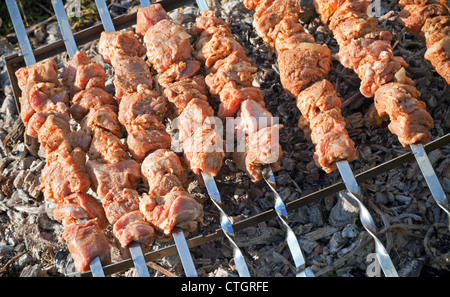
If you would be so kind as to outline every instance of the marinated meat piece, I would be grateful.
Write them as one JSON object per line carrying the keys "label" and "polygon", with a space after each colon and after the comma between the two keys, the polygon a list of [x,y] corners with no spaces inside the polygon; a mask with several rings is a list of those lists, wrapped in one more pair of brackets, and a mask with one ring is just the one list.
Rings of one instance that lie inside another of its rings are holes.
{"label": "marinated meat piece", "polygon": [[62,82],[65,87],[69,89],[71,96],[73,96],[80,91],[88,89],[95,87],[100,88],[105,88],[105,71],[101,65],[94,63],[89,59],[85,53],[81,51],[77,51],[69,64],[65,69],[63,77]]}
{"label": "marinated meat piece", "polygon": [[188,103],[186,107],[177,119],[176,127],[178,128],[179,132],[179,141],[184,142],[187,138],[192,137],[196,129],[204,125],[211,126],[214,124],[214,111],[208,102],[200,99],[194,98]]}
{"label": "marinated meat piece", "polygon": [[148,29],[144,37],[144,42],[147,49],[147,56],[150,63],[155,70],[159,73],[164,73],[172,65],[181,61],[185,61],[192,59],[191,54],[193,53],[193,49],[190,43],[190,35],[188,34],[183,26],[176,24],[167,19],[164,19]]}
{"label": "marinated meat piece", "polygon": [[195,60],[190,60],[186,61],[181,61],[175,64],[173,64],[163,73],[158,76],[158,83],[165,88],[169,87],[172,84],[184,79],[191,78],[197,73],[201,66],[199,61]]}
{"label": "marinated meat piece", "polygon": [[91,111],[85,116],[81,122],[81,127],[92,133],[98,129],[108,131],[117,136],[121,135],[122,127],[117,117],[117,105],[103,105],[98,108],[89,110]]}
{"label": "marinated meat piece", "polygon": [[[363,95],[369,98],[374,96],[377,89],[388,82],[396,81],[396,73],[407,67],[407,63],[400,57],[394,57],[390,43],[389,41],[364,38],[350,41],[346,46],[341,47],[339,53],[335,56],[345,67],[353,69],[357,73],[361,80],[360,90]],[[410,84],[414,83],[409,78],[404,77],[405,81],[400,82]]]}
{"label": "marinated meat piece", "polygon": [[434,124],[432,117],[426,111],[426,106],[424,102],[418,100],[420,93],[417,89],[410,85],[398,83],[391,83],[385,85],[378,90],[375,96],[375,106],[380,116],[389,115],[391,122],[388,126],[392,133],[397,135],[401,144],[405,146],[412,144],[427,144],[431,139],[431,134],[429,130]]}
{"label": "marinated meat piece", "polygon": [[278,162],[282,156],[282,150],[279,144],[279,131],[282,127],[282,125],[276,125],[268,127],[259,130],[255,133],[249,135],[246,139],[245,152],[237,151],[233,153],[233,159],[239,169],[247,172],[254,183],[262,180],[262,167],[265,165],[271,165],[274,169],[278,168]]}
{"label": "marinated meat piece", "polygon": [[163,96],[168,103],[169,107],[169,116],[172,118],[179,116],[183,110],[187,107],[188,103],[193,99],[200,99],[205,101],[209,101],[207,96],[208,92],[203,76],[196,76],[192,78],[185,78],[178,81],[169,85],[165,88],[163,92]]}
{"label": "marinated meat piece", "polygon": [[223,120],[236,114],[240,107],[242,102],[246,100],[253,100],[259,102],[263,102],[264,98],[260,88],[252,87],[247,87],[238,89],[233,86],[233,83],[229,83],[232,85],[225,87],[222,91],[220,95],[220,99],[222,102],[219,106],[218,116]]}
{"label": "marinated meat piece", "polygon": [[239,58],[235,51],[226,58],[217,62],[215,65],[217,71],[206,76],[205,81],[212,95],[216,95],[220,94],[224,87],[230,82],[234,82],[236,87],[236,88],[243,87],[248,87],[252,86],[253,80],[253,74],[257,72],[257,68],[252,66],[248,61],[244,61]]}
{"label": "marinated meat piece", "polygon": [[430,61],[437,72],[450,84],[450,14],[443,16],[439,16],[428,19],[422,29],[425,37],[427,49],[425,54],[425,58]]}
{"label": "marinated meat piece", "polygon": [[415,4],[407,5],[403,8],[399,15],[399,21],[409,30],[415,34],[419,34],[426,21],[437,16],[445,15],[449,15],[450,13],[448,8],[442,5],[437,3],[426,5],[419,5]]}
{"label": "marinated meat piece", "polygon": [[86,164],[86,168],[90,178],[93,190],[97,193],[99,197],[103,199],[111,190],[121,190],[127,188],[135,189],[136,188],[141,177],[140,166],[136,161],[129,159],[121,162],[110,164],[105,164],[90,160]]}
{"label": "marinated meat piece", "polygon": [[102,265],[107,265],[111,263],[110,247],[96,220],[89,220],[85,222],[80,222],[68,226],[63,233],[63,238],[67,241],[69,250],[73,257],[76,268],[81,272],[85,272],[90,270],[90,263],[94,258],[99,257]]}
{"label": "marinated meat piece", "polygon": [[154,229],[145,221],[143,216],[140,211],[134,211],[128,213],[124,215],[114,224],[113,229],[114,236],[118,239],[120,243],[123,248],[129,244],[134,241],[140,243],[144,246],[148,246],[153,241],[154,235]]}
{"label": "marinated meat piece", "polygon": [[133,189],[129,188],[125,188],[121,189],[112,189],[102,200],[103,206],[105,210],[106,216],[110,224],[114,225],[120,218],[126,215],[139,209],[139,205],[140,197],[137,191]]}
{"label": "marinated meat piece", "polygon": [[97,109],[104,105],[117,105],[115,98],[103,89],[94,87],[81,91],[74,95],[71,101],[70,113],[74,119],[78,122],[82,120],[88,113],[92,109]]}
{"label": "marinated meat piece", "polygon": [[202,222],[203,214],[203,208],[201,204],[197,202],[192,195],[185,191],[172,191],[163,196],[153,196],[144,194],[140,203],[140,210],[144,215],[146,220],[152,224],[158,232],[162,232],[165,236],[170,235],[174,227],[178,227],[187,231],[190,232],[194,231],[198,222]]}
{"label": "marinated meat piece", "polygon": [[66,197],[74,193],[86,193],[89,189],[91,185],[89,175],[87,174],[85,165],[86,161],[85,153],[80,148],[76,148],[70,153],[65,149],[57,150],[47,155],[47,162],[42,171],[42,175],[41,188],[46,199],[50,201],[58,204],[64,201]]}
{"label": "marinated meat piece", "polygon": [[202,125],[201,127],[194,130],[194,134],[183,142],[183,151],[186,160],[193,173],[199,175],[203,172],[208,172],[215,176],[216,176],[222,167],[223,159],[225,157],[223,140],[217,129],[207,125]]}
{"label": "marinated meat piece", "polygon": [[116,91],[116,96],[119,100],[126,94],[133,93],[137,92],[139,86],[144,88],[151,89],[152,87],[152,77],[149,68],[147,64],[142,58],[135,56],[129,56],[121,54],[116,54],[111,58],[111,63],[114,68],[115,72],[115,76],[114,83]]}
{"label": "marinated meat piece", "polygon": [[90,160],[94,160],[98,162],[114,164],[129,159],[128,150],[127,148],[118,137],[110,132],[103,130],[98,130],[93,134],[91,143],[88,151],[88,155]]}
{"label": "marinated meat piece", "polygon": [[163,176],[172,176],[174,181],[168,182],[171,184],[182,187],[187,181],[187,174],[178,157],[175,153],[167,149],[158,149],[147,156],[142,163],[142,171],[143,179],[149,188],[149,194],[152,195],[155,191],[159,191],[159,195],[165,195],[168,191],[163,193],[157,188],[165,187],[166,183],[161,181]]}
{"label": "marinated meat piece", "polygon": [[149,28],[153,27],[158,22],[165,19],[169,19],[169,18],[166,12],[158,2],[154,4],[146,7],[139,8],[137,14],[136,34],[142,38],[145,34]]}
{"label": "marinated meat piece", "polygon": [[51,59],[47,59],[33,65],[21,68],[15,72],[18,82],[19,87],[23,93],[27,93],[28,88],[38,83],[50,83],[58,87],[60,86],[60,82],[58,78],[58,69],[55,60]]}
{"label": "marinated meat piece", "polygon": [[281,82],[284,88],[293,96],[298,96],[300,92],[312,82],[323,79],[328,74],[331,64],[331,52],[327,46],[323,45],[307,43],[300,43],[290,50],[286,50],[278,53],[278,62]]}
{"label": "marinated meat piece", "polygon": [[256,132],[261,129],[265,128],[274,124],[274,119],[271,113],[266,109],[260,103],[253,100],[246,100],[242,102],[240,109],[238,113],[236,129],[238,137],[252,134]]}
{"label": "marinated meat piece", "polygon": [[144,47],[131,31],[123,32],[116,31],[111,33],[107,32],[102,32],[100,38],[98,48],[99,46],[99,52],[106,63],[111,64],[113,59],[117,55],[123,55],[133,57],[141,57],[145,55],[146,51]]}
{"label": "marinated meat piece", "polygon": [[267,43],[274,47],[274,38],[270,35],[276,26],[285,18],[293,16],[297,16],[300,11],[300,7],[297,1],[273,0],[267,0],[259,2],[261,3],[256,7],[254,17],[254,21],[253,25],[255,30],[262,39]]}
{"label": "marinated meat piece", "polygon": [[[49,83],[38,83],[29,88],[27,95],[28,102],[30,106],[34,111],[39,112],[43,111],[45,112],[52,111],[61,112],[66,110],[69,102],[69,98],[67,93],[62,87],[57,87],[53,84]],[[64,104],[64,106],[61,105]]]}
{"label": "marinated meat piece", "polygon": [[128,134],[127,141],[128,147],[131,154],[136,161],[142,162],[146,156],[148,154],[157,149],[164,148],[171,148],[171,140],[170,136],[167,132],[165,126],[154,116],[147,114],[143,114],[134,119],[132,123],[126,127]]}
{"label": "marinated meat piece", "polygon": [[64,149],[68,151],[73,150],[68,139],[71,132],[70,127],[68,122],[68,118],[62,117],[58,114],[52,114],[44,117],[43,122],[38,131],[38,135],[37,135],[42,147],[46,150],[47,154],[60,149]]}
{"label": "marinated meat piece", "polygon": [[119,106],[119,120],[122,125],[126,126],[132,123],[134,119],[141,115],[147,114],[154,116],[157,120],[162,121],[163,117],[167,110],[167,105],[165,99],[155,92],[144,88],[138,87],[137,92],[125,95],[122,99]]}
{"label": "marinated meat piece", "polygon": [[294,49],[300,44],[305,43],[315,43],[314,37],[310,34],[305,32],[303,26],[299,23],[297,17],[290,17],[282,20],[276,27],[272,34],[274,37],[274,43],[276,52],[281,52],[285,50],[289,50]]}
{"label": "marinated meat piece", "polygon": [[67,226],[76,223],[77,220],[86,219],[96,219],[97,223],[101,229],[105,229],[109,224],[107,219],[105,215],[105,212],[100,202],[89,194],[81,193],[75,193],[65,198],[63,203],[57,206],[54,211],[54,218],[57,220],[62,222],[64,226]]}
{"label": "marinated meat piece", "polygon": [[319,15],[321,20],[323,24],[327,24],[329,21],[331,17],[336,11],[346,0],[314,0],[313,3],[316,10]]}

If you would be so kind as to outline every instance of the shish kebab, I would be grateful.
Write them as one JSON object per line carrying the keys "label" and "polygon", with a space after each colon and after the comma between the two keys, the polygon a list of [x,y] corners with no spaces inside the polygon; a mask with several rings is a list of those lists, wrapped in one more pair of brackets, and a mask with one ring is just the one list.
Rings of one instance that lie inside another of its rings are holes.
{"label": "shish kebab", "polygon": [[72,132],[69,125],[68,102],[68,94],[61,86],[55,61],[50,59],[37,63],[33,54],[16,2],[12,0],[7,0],[7,6],[24,55],[26,66],[15,72],[22,92],[20,100],[21,106],[20,116],[27,128],[27,134],[37,138],[46,151],[47,155],[47,162],[42,174],[42,182],[41,186],[46,200],[57,204],[53,216],[65,226],[63,237],[68,243],[69,250],[73,256],[75,267],[82,272],[92,269],[93,276],[104,277],[102,265],[109,264],[111,259],[109,244],[101,230],[108,226],[104,211],[99,202],[93,197],[87,194],[90,184],[85,165],[85,154],[77,145],[77,134]]}
{"label": "shish kebab", "polygon": [[345,121],[341,113],[341,100],[337,95],[333,85],[325,79],[331,65],[331,52],[327,46],[316,44],[313,36],[305,31],[302,25],[298,21],[300,7],[297,0],[244,0],[244,4],[248,9],[255,10],[254,19],[254,29],[261,38],[275,50],[277,56],[281,82],[285,90],[292,96],[297,98],[297,106],[302,113],[298,125],[312,141],[315,146],[314,160],[318,166],[328,173],[338,168],[346,187],[349,197],[358,204],[360,212],[360,219],[363,226],[373,238],[375,242],[376,255],[382,269],[386,276],[399,276],[384,246],[378,238],[375,223],[370,213],[361,201],[361,191],[349,165],[349,161],[356,159],[356,149],[345,127]]}
{"label": "shish kebab", "polygon": [[[367,11],[372,1],[364,0],[335,0],[331,1],[315,0],[314,5],[324,24],[329,23],[329,27],[338,43],[339,51],[336,57],[342,65],[355,71],[361,79],[360,91],[366,98],[374,96],[375,108],[380,118],[373,117],[376,123],[389,118],[390,122],[388,126],[389,130],[398,137],[399,142],[405,147],[409,146],[413,153],[429,188],[438,206],[447,214],[449,227],[450,225],[450,208],[448,200],[423,146],[431,140],[431,134],[430,130],[434,124],[433,118],[426,110],[426,104],[418,99],[421,94],[413,85],[413,80],[407,77],[405,69],[408,65],[402,57],[395,56],[391,45],[392,33],[381,29],[376,18],[368,16]],[[436,50],[440,53],[443,45],[448,44],[450,39],[447,37],[434,44]],[[437,31],[436,35],[431,34],[432,38],[441,36]],[[443,63],[443,70],[447,64]]]}
{"label": "shish kebab", "polygon": [[[259,88],[253,86],[253,75],[256,71],[247,58],[241,45],[237,42],[224,21],[214,16],[214,12],[210,10],[204,0],[198,0],[197,4],[200,8],[201,14],[196,20],[192,31],[197,35],[197,58],[202,64],[208,74],[205,80],[211,94],[219,96],[222,102],[219,111],[219,116],[226,122],[227,134],[230,134],[229,128],[235,135],[237,140],[245,139],[245,143],[238,143],[233,155],[234,160],[240,169],[247,172],[254,183],[264,179],[274,193],[275,207],[276,212],[286,230],[286,240],[295,264],[297,277],[314,276],[313,272],[307,268],[303,254],[296,236],[288,223],[288,217],[285,204],[275,189],[276,185],[272,167],[278,169],[278,163],[282,154],[282,149],[279,144],[278,137],[279,130],[282,126],[277,124],[277,119],[265,108],[262,94]],[[227,51],[227,45],[234,50]],[[217,41],[220,41],[220,45],[214,46]],[[245,149],[238,149],[241,145]],[[231,117],[236,113],[237,117]],[[215,50],[210,50],[213,46]]]}
{"label": "shish kebab", "polygon": [[[105,62],[110,63],[115,71],[115,78],[116,96],[119,101],[119,120],[127,130],[127,143],[134,159],[138,162],[142,162],[142,172],[145,182],[149,188],[148,194],[142,196],[139,203],[139,208],[145,220],[155,227],[156,239],[166,241],[173,236],[187,276],[192,277],[198,276],[183,233],[195,230],[197,223],[202,221],[203,207],[196,199],[183,188],[187,178],[186,173],[177,155],[170,150],[171,144],[171,139],[162,122],[167,110],[165,98],[152,90],[152,77],[148,66],[141,56],[145,54],[145,48],[135,36],[133,32],[114,32],[112,28],[105,27],[106,31],[101,34],[99,45],[99,51]],[[96,1],[102,15],[102,20],[109,19],[104,1]]]}
{"label": "shish kebab", "polygon": [[[140,166],[127,157],[128,151],[120,144],[120,124],[117,118],[117,103],[112,96],[104,90],[105,72],[101,65],[94,63],[83,53],[78,51],[63,4],[61,0],[52,0],[53,6],[71,62],[64,72],[63,83],[69,90],[71,102],[70,112],[73,118],[82,126],[81,133],[85,133],[86,143],[84,150],[89,157],[87,164],[92,183],[100,195],[108,220],[114,227],[115,236],[119,238],[122,247],[126,246],[123,238],[138,229],[141,231],[139,240],[146,246],[153,236],[153,228],[139,222],[139,214],[129,205],[133,205],[132,200],[138,198],[138,193],[133,188],[136,183],[130,181],[141,176],[135,173],[140,171]],[[129,244],[131,254],[138,276],[149,276],[146,262],[136,240]],[[135,175],[123,184],[117,183],[118,175]],[[116,152],[102,148],[102,146],[109,146],[115,148]],[[101,186],[109,189],[108,193],[104,190],[100,190]],[[111,174],[105,171],[110,170]],[[116,227],[122,224],[121,228]]]}
{"label": "shish kebab", "polygon": [[446,0],[399,0],[398,4],[402,9],[399,15],[399,20],[406,28],[420,39],[425,42],[427,50],[424,55],[425,59],[429,60],[436,71],[446,80],[447,84],[450,84],[450,2]]}
{"label": "shish kebab", "polygon": [[141,37],[147,49],[148,60],[152,67],[158,72],[157,81],[163,89],[163,95],[169,105],[168,117],[172,119],[172,123],[178,130],[179,140],[182,146],[186,162],[196,177],[203,181],[212,200],[220,211],[220,224],[225,235],[233,246],[233,255],[237,271],[242,278],[250,276],[244,257],[234,240],[234,231],[230,220],[221,207],[221,201],[220,194],[215,183],[214,178],[221,169],[224,156],[223,147],[223,140],[214,118],[214,112],[208,102],[207,91],[203,76],[197,73],[201,64],[192,57],[193,49],[190,43],[190,37],[185,28],[172,22],[160,4],[154,4],[138,10],[136,34]]}

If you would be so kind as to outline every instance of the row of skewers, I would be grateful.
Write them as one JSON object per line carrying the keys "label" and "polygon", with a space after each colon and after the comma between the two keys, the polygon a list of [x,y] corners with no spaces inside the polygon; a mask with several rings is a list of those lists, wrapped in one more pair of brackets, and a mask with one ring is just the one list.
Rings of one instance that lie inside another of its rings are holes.
{"label": "row of skewers", "polygon": [[[27,133],[38,138],[43,146],[53,143],[47,152],[48,179],[42,179],[45,198],[58,204],[64,215],[58,216],[66,227],[65,236],[79,271],[87,271],[91,262],[99,256],[104,266],[110,259],[101,231],[108,223],[113,225],[114,235],[123,248],[137,241],[147,250],[154,236],[159,240],[167,240],[177,227],[192,232],[202,220],[202,206],[184,188],[187,175],[177,155],[170,150],[171,140],[162,122],[165,117],[178,120],[179,140],[183,144],[184,158],[194,174],[203,179],[210,194],[208,181],[220,171],[224,156],[221,134],[216,129],[217,123],[211,120],[215,113],[208,103],[208,95],[217,96],[221,102],[217,116],[223,120],[236,116],[235,135],[245,135],[245,151],[233,153],[233,158],[239,168],[247,172],[254,183],[266,178],[264,169],[276,169],[283,152],[275,139],[280,128],[264,106],[264,99],[260,89],[253,86],[253,75],[257,70],[248,60],[242,47],[234,38],[225,22],[214,15],[202,2],[198,5],[206,9],[197,19],[192,32],[198,38],[194,49],[190,43],[191,35],[181,26],[171,22],[163,8],[157,4],[141,8],[137,15],[136,37],[132,32],[103,32],[98,46],[104,60],[115,70],[115,98],[104,91],[104,69],[80,52],[76,52],[64,75],[63,82],[69,93],[60,87],[52,59],[22,69],[17,72],[23,94],[21,98],[21,116],[27,126]],[[297,105],[302,114],[298,125],[315,145],[315,162],[327,173],[339,168],[345,180],[356,184],[350,191],[356,196],[360,194],[354,176],[343,165],[356,158],[356,149],[345,128],[345,122],[340,111],[341,101],[333,87],[325,78],[331,66],[331,52],[326,46],[317,44],[298,22],[299,7],[297,1],[243,1],[249,9],[255,9],[255,31],[273,47],[277,55],[281,81],[287,92],[297,98]],[[354,68],[362,79],[361,92],[369,97],[374,96],[380,116],[387,114],[391,117],[390,128],[403,145],[427,143],[431,138],[432,119],[426,112],[404,70],[406,64],[401,58],[392,56],[388,43],[389,35],[386,31],[373,30],[375,24],[362,13],[368,1],[315,1],[315,5],[324,22],[335,19],[337,39],[342,49],[338,56],[344,65]],[[363,224],[377,242],[377,252],[386,275],[395,276],[396,272],[381,243],[377,239],[373,221],[361,203]],[[146,54],[150,65],[157,73],[156,81],[162,89],[161,94],[153,91],[152,75],[146,61],[140,57]],[[363,20],[370,24],[371,30],[361,25],[360,36],[346,34],[345,29],[360,24]],[[382,55],[374,56],[371,51],[362,51],[360,44],[370,45],[373,40],[377,49],[382,48]],[[137,181],[142,177],[150,190],[141,196],[136,191]],[[79,123],[81,129],[74,131],[60,127],[69,127],[70,116]],[[91,186],[102,200],[103,208],[92,196],[85,194]],[[94,227],[79,232],[83,217]],[[126,144],[120,142],[121,124],[126,130]],[[70,179],[65,175],[68,167],[77,169],[69,173],[80,173]],[[237,245],[235,251],[237,265],[241,256]],[[247,267],[242,267],[242,275],[248,275]],[[207,76],[197,74],[202,67]],[[63,181],[52,176],[63,176]],[[79,216],[80,209],[87,213]]]}

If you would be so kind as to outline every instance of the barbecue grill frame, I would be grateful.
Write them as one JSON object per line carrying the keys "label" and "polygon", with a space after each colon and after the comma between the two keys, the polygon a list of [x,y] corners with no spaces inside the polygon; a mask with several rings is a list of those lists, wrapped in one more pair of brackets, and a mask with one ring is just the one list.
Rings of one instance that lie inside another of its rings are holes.
{"label": "barbecue grill frame", "polygon": [[[390,160],[354,176],[358,183],[366,181],[401,165],[415,160],[412,152],[409,152]],[[335,194],[346,189],[344,182],[339,182],[321,189],[313,193],[301,197],[286,204],[287,211],[292,211],[305,205],[318,201],[318,200]],[[19,69],[25,66],[25,62],[23,56],[18,53],[14,53],[5,57],[7,71],[14,94],[17,110],[20,111],[20,105],[19,100],[21,93],[15,73]],[[56,55],[66,51],[65,42],[62,39],[38,48],[33,51],[35,57],[37,62],[49,58],[55,57]],[[100,38],[100,34],[105,30],[101,21],[89,27],[73,34],[78,46],[91,42]],[[240,221],[233,224],[233,227],[236,232],[269,220],[277,216],[275,209],[271,209],[261,213]],[[215,232],[205,235],[201,235],[188,239],[187,242],[189,248],[195,247],[226,236],[219,227]],[[120,30],[131,27],[136,24],[136,19],[137,11],[131,13],[119,16],[112,20],[116,30]],[[176,245],[174,244],[145,254],[145,261],[153,261],[177,253]],[[103,267],[105,275],[110,275],[134,267],[132,259],[127,259]],[[429,153],[450,144],[450,132],[424,146],[426,152]],[[155,2],[161,4],[167,12],[194,2],[194,0],[164,0]],[[91,272],[89,271],[76,275],[85,276],[92,276]]]}

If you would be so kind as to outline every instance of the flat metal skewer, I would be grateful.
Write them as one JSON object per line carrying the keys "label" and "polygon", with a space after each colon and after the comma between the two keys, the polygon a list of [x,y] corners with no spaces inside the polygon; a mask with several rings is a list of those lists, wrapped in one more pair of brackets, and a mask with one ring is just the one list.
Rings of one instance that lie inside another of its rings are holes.
{"label": "flat metal skewer", "polygon": [[280,196],[276,190],[276,183],[274,174],[270,165],[266,165],[263,169],[262,174],[264,179],[274,194],[275,206],[274,208],[279,218],[285,227],[286,229],[286,237],[285,239],[291,252],[295,264],[296,270],[296,277],[313,277],[315,276],[311,269],[306,267],[306,262],[302,251],[296,236],[294,232],[291,228],[288,223],[288,216],[286,206]]}
{"label": "flat metal skewer", "polygon": [[425,150],[423,145],[409,145],[413,153],[427,184],[438,206],[447,214],[448,220],[448,225],[450,229],[450,209],[447,197],[439,181],[431,163]]}
{"label": "flat metal skewer", "polygon": [[224,234],[228,239],[233,246],[233,257],[235,262],[236,268],[238,272],[241,277],[251,277],[246,263],[242,253],[239,247],[236,243],[234,239],[235,233],[231,221],[221,207],[222,203],[221,197],[214,179],[213,175],[211,173],[201,172],[207,190],[210,197],[213,202],[220,211],[220,224]]}
{"label": "flat metal skewer", "polygon": [[[27,66],[31,65],[36,64],[36,60],[24,26],[23,24],[22,17],[18,9],[17,4],[15,0],[8,0],[6,1],[9,13],[13,23],[20,46]],[[90,264],[92,275],[95,277],[105,277],[105,275],[99,258],[98,256],[92,260]],[[85,219],[81,220],[76,221],[78,222],[82,222],[87,220]],[[70,24],[69,27],[70,30]]]}
{"label": "flat metal skewer", "polygon": [[[139,277],[150,277],[150,276],[142,250],[141,245],[137,242],[133,241],[128,245],[135,267],[137,273]],[[95,2],[103,25],[106,32],[114,32],[116,31],[110,15],[106,4],[104,0],[96,0]]]}
{"label": "flat metal skewer", "polygon": [[376,257],[386,277],[398,277],[398,274],[387,251],[381,242],[377,237],[377,232],[374,220],[367,209],[360,200],[361,192],[359,187],[347,160],[342,160],[337,162],[336,163],[339,171],[346,187],[348,191],[349,197],[358,204],[360,213],[360,220],[363,226],[366,230],[373,238],[375,242]]}

